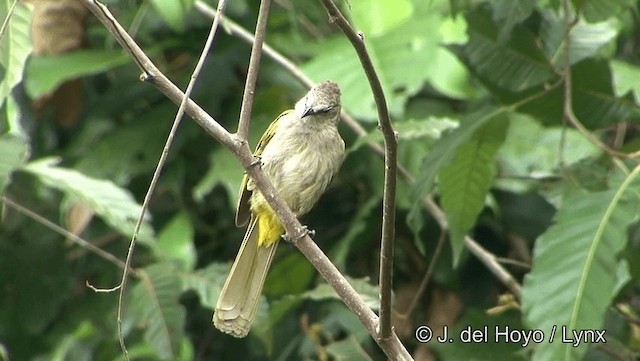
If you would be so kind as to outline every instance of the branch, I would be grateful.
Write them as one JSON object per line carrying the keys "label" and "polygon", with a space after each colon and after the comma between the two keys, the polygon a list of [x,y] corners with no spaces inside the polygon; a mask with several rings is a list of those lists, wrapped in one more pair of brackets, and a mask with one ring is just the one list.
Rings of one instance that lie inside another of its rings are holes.
{"label": "branch", "polygon": [[391,300],[393,265],[395,229],[395,218],[397,178],[397,135],[391,124],[384,92],[377,74],[367,51],[363,34],[355,31],[337,7],[332,0],[320,0],[330,16],[330,20],[335,22],[349,40],[356,51],[371,87],[378,113],[379,127],[383,134],[385,150],[384,155],[385,166],[384,179],[382,231],[380,258],[380,313],[379,338],[388,339],[392,333],[391,322]]}
{"label": "branch", "polygon": [[[92,252],[122,269],[126,267],[125,263],[112,254],[100,248],[71,232],[50,221],[44,217],[4,196],[0,196],[0,200],[6,205],[10,207],[57,233],[67,238],[81,247]],[[134,269],[129,269],[129,272],[136,274]]]}
{"label": "branch", "polygon": [[[262,170],[259,162],[255,162],[254,158],[245,141],[227,132],[224,128],[193,101],[189,99],[185,107],[185,112],[195,120],[204,130],[218,141],[237,158],[247,173],[252,179],[271,207],[276,212],[292,242],[310,261],[346,304],[358,317],[370,334],[376,335],[377,317],[348,282],[340,273],[326,256],[308,236],[305,229],[284,202],[279,197],[275,189]],[[120,25],[104,5],[93,0],[84,0],[86,5],[104,25],[131,56],[144,73],[142,79],[149,82],[176,104],[180,103],[184,94],[162,74]],[[397,337],[393,335],[390,339],[382,340],[375,336],[374,339],[390,359],[411,360],[411,357]]]}
{"label": "branch", "polygon": [[[251,113],[258,74],[263,43],[266,33],[266,28],[269,12],[271,0],[262,0],[260,5],[258,17],[256,24],[255,36],[252,47],[247,75],[244,90],[239,119],[237,134],[240,139],[247,140],[248,138]],[[219,10],[214,16],[220,15]]]}
{"label": "branch", "polygon": [[[219,0],[217,13],[213,20],[209,34],[204,47],[186,89],[185,93],[180,100],[179,107],[161,154],[143,201],[141,210],[135,226],[133,235],[129,245],[124,269],[119,287],[117,315],[118,336],[121,347],[126,359],[130,360],[124,339],[124,334],[122,322],[125,295],[128,275],[138,234],[161,173],[163,169],[176,133],[183,117],[186,104],[195,85],[198,76],[204,64],[206,57],[210,50],[225,7],[226,0]],[[110,17],[114,24],[119,26],[113,17]]]}

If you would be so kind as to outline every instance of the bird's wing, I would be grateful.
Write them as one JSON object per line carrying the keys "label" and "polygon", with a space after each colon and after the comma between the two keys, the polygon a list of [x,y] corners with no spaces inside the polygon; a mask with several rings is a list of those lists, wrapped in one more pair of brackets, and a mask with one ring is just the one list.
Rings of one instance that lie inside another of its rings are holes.
{"label": "bird's wing", "polygon": [[[240,188],[239,192],[235,223],[239,227],[243,226],[250,220],[250,209],[249,200],[253,191],[247,188],[248,182],[248,176],[245,172]],[[254,157],[260,157],[262,154],[265,148],[275,134],[280,123],[280,119],[284,116],[292,112],[292,110],[287,110],[282,113],[273,121],[262,135],[253,153]]]}

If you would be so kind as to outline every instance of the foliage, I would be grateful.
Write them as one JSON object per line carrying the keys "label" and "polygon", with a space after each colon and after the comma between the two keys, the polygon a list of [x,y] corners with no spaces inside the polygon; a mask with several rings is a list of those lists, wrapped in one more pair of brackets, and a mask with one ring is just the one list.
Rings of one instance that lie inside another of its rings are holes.
{"label": "foliage", "polygon": [[[590,1],[478,0],[370,0],[338,3],[364,39],[384,88],[398,136],[400,163],[411,176],[398,181],[394,292],[395,330],[417,360],[631,360],[640,354],[639,320],[640,252],[638,156],[625,156],[640,149],[638,2],[630,0]],[[90,287],[116,287],[122,275],[121,267],[6,202],[13,201],[124,261],[143,198],[177,108],[150,85],[139,81],[139,69],[101,24],[74,0],[0,1],[0,17],[6,21],[0,36],[0,190],[3,204],[0,228],[0,360],[123,360],[116,332],[117,292],[94,292]],[[381,360],[385,358],[363,326],[294,247],[283,244],[270,270],[254,326],[246,339],[236,340],[212,328],[211,313],[244,231],[234,226],[234,210],[242,169],[232,156],[189,120],[179,130],[141,230],[131,265],[135,271],[126,293],[122,323],[129,355],[132,360],[298,360],[302,359]],[[343,106],[367,131],[363,136],[341,125],[349,151],[342,169],[314,210],[301,220],[316,232],[315,239],[371,307],[376,310],[383,164],[369,145],[381,145],[373,96],[355,53],[316,0],[273,3],[266,41],[296,63],[312,80],[335,79],[343,90]],[[191,0],[154,2],[108,1],[109,8],[166,75],[185,89],[211,25]],[[192,97],[227,129],[235,130],[251,46],[221,30]],[[305,92],[286,70],[263,54],[251,125],[251,145],[272,120]],[[466,234],[489,251],[523,288],[520,299],[465,247]],[[447,240],[424,295],[418,291],[440,238],[440,228],[423,201],[430,194],[441,207],[448,223]],[[230,1],[225,15],[245,28],[254,30],[258,2]],[[583,342],[578,348],[561,341],[565,330],[605,330],[606,343]],[[495,341],[496,328],[543,333],[544,342]],[[75,33],[55,31],[41,24],[68,24],[71,17],[82,30],[74,46],[51,52],[46,47],[68,44]],[[445,325],[452,341],[419,343],[414,334],[420,325],[430,325],[439,337]],[[462,331],[486,327],[487,342],[461,342]],[[417,296],[417,307],[402,317]]]}

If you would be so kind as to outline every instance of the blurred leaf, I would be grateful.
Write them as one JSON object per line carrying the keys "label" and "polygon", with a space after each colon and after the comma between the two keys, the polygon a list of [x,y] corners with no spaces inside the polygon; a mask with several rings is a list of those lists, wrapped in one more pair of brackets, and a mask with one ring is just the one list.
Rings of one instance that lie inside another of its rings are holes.
{"label": "blurred leaf", "polygon": [[616,60],[612,60],[609,62],[613,78],[613,86],[615,90],[615,94],[618,96],[622,96],[626,94],[630,91],[633,91],[635,100],[640,94],[640,84],[637,80],[640,76],[640,67],[623,61]]}
{"label": "blurred leaf", "polygon": [[[378,300],[379,294],[379,287],[371,285],[369,278],[355,279],[347,277],[347,279],[352,286],[363,299],[366,304],[373,310],[377,310],[379,306]],[[305,292],[301,296],[302,298],[317,301],[321,301],[333,299],[337,300],[341,300],[332,287],[326,283],[321,283],[313,289]]]}
{"label": "blurred leaf", "polygon": [[238,190],[244,175],[243,169],[233,154],[224,148],[219,147],[209,154],[209,165],[206,172],[194,187],[192,193],[195,200],[199,202],[203,201],[205,196],[211,192],[217,185],[221,185],[227,190],[230,209],[235,209],[237,204]]}
{"label": "blurred leaf", "polygon": [[502,24],[499,34],[499,39],[503,40],[507,39],[515,25],[520,23],[529,17],[532,13],[536,4],[536,0],[498,0],[490,3],[493,11],[493,21],[498,24]]}
{"label": "blurred leaf", "polygon": [[152,5],[162,18],[173,31],[180,32],[184,31],[186,14],[190,11],[194,1],[192,0],[172,0],[168,1],[164,0],[151,0]]}
{"label": "blurred leaf", "polygon": [[11,173],[27,160],[29,151],[28,146],[24,141],[24,140],[16,136],[8,134],[2,134],[0,137],[0,195],[4,192],[5,187],[11,182]]}
{"label": "blurred leaf", "polygon": [[[583,159],[600,154],[600,150],[574,129],[557,127],[545,127],[526,115],[513,114],[511,125],[507,133],[506,141],[499,151],[500,167],[502,175],[508,178],[498,180],[499,185],[515,191],[528,189],[530,185],[536,186],[532,180],[558,175],[561,163],[569,166]],[[525,178],[530,179],[509,179],[512,177]]]}
{"label": "blurred leaf", "polygon": [[[136,202],[128,191],[118,187],[111,182],[88,177],[74,170],[54,166],[49,158],[31,162],[21,169],[36,176],[43,183],[48,186],[61,191],[67,195],[85,203],[95,211],[105,222],[124,235],[131,237],[135,228],[135,224],[142,207]],[[150,217],[146,217],[139,232],[139,240],[149,243],[155,235],[149,221]]]}
{"label": "blurred leaf", "polygon": [[616,15],[626,9],[634,8],[635,0],[619,0],[597,1],[592,1],[572,0],[573,5],[580,10],[588,22],[597,22],[606,20]]}
{"label": "blurred leaf", "polygon": [[469,73],[460,60],[453,55],[449,49],[443,47],[439,47],[436,52],[433,60],[438,71],[434,72],[430,80],[430,84],[438,91],[447,96],[458,99],[467,99],[475,97],[478,92],[475,87],[471,84]]}
{"label": "blurred leaf", "polygon": [[[379,36],[365,38],[368,51],[380,78],[392,116],[401,116],[407,99],[419,91],[435,69],[434,64],[428,60],[437,50],[439,38],[436,32],[425,32],[424,28],[438,28],[441,19],[435,12],[425,14],[416,14],[394,29]],[[343,94],[342,103],[354,116],[370,121],[378,118],[373,97],[367,80],[363,73],[361,65],[350,44],[341,36],[326,41],[321,53],[303,66],[303,70],[317,82],[327,79],[332,79],[340,85]]]}
{"label": "blurred leaf", "polygon": [[409,0],[364,0],[351,4],[351,19],[356,27],[366,36],[377,36],[383,34],[396,27],[412,15],[413,11],[413,3]]}
{"label": "blurred leaf", "polygon": [[325,346],[327,353],[334,359],[340,361],[361,361],[373,360],[366,352],[355,338],[350,336],[345,339],[340,341],[332,342]]}
{"label": "blurred leaf", "polygon": [[134,321],[141,327],[145,329],[144,338],[161,358],[175,360],[179,358],[185,320],[185,311],[179,300],[182,290],[182,285],[175,266],[169,263],[158,263],[139,270],[139,282],[132,288],[126,317]]}
{"label": "blurred leaf", "polygon": [[478,215],[484,206],[485,198],[490,187],[496,171],[495,156],[498,150],[504,141],[509,123],[507,117],[498,117],[476,131],[470,141],[459,147],[453,162],[439,169],[439,181],[442,207],[447,216],[449,226],[450,240],[453,250],[453,258],[454,266],[458,263],[460,255],[463,249],[463,239],[475,222]]}
{"label": "blurred leaf", "polygon": [[[174,107],[168,104],[156,106],[140,114],[134,122],[116,127],[105,125],[97,119],[89,119],[92,123],[91,130],[99,129],[100,133],[94,136],[89,129],[82,135],[86,138],[77,137],[75,150],[78,154],[79,160],[74,166],[78,171],[91,177],[112,179],[116,183],[121,185],[129,183],[131,179],[141,174],[149,173],[154,170],[163,148],[166,137],[169,131]],[[178,148],[179,138],[174,143],[174,149]]]}
{"label": "blurred leaf", "polygon": [[[272,264],[271,268],[268,272],[263,293],[270,297],[275,297],[285,295],[301,293],[308,288],[316,273],[314,268],[306,258],[299,252],[291,252],[280,258]],[[290,271],[295,269],[295,273]]]}
{"label": "blurred leaf", "polygon": [[[618,33],[618,24],[611,20],[609,21],[596,23],[592,24],[579,21],[571,27],[570,35],[570,64],[575,64],[585,59],[596,55],[601,48],[607,44],[615,40]],[[541,39],[545,53],[550,62],[558,69],[564,69],[566,61],[566,43],[564,33],[565,26],[563,17],[556,13],[551,11],[547,11],[543,13],[543,21],[541,27]]]}
{"label": "blurred leaf", "polygon": [[30,97],[36,98],[46,94],[52,91],[59,85],[65,81],[79,77],[101,73],[114,67],[128,63],[131,61],[128,54],[122,51],[86,50],[79,50],[56,56],[33,56],[30,60],[27,66],[26,73],[25,90]]}
{"label": "blurred leaf", "polygon": [[0,0],[0,21],[4,24],[5,20],[8,19],[0,37],[0,108],[14,87],[22,81],[26,60],[32,51],[32,43],[30,33],[30,27],[32,14],[27,5],[21,2],[17,2],[12,14],[8,12],[16,1],[8,0]]}
{"label": "blurred leaf", "polygon": [[215,307],[220,293],[230,269],[230,264],[224,263],[212,263],[204,268],[199,269],[194,272],[184,274],[182,282],[184,290],[194,290],[199,297],[202,305],[213,310]]}
{"label": "blurred leaf", "polygon": [[175,215],[158,234],[157,247],[154,248],[166,259],[177,261],[181,265],[180,270],[192,270],[196,263],[197,257],[193,241],[194,233],[194,229],[188,214],[184,211]]}
{"label": "blurred leaf", "polygon": [[[4,238],[0,244],[0,284],[3,290],[0,294],[0,335],[12,335],[24,337],[25,333],[30,334],[41,335],[58,315],[66,300],[72,295],[71,286],[72,280],[68,264],[65,259],[65,251],[59,237],[55,235],[42,235],[36,236],[35,231],[32,237],[18,240]],[[33,225],[32,228],[40,232],[44,229]]]}
{"label": "blurred leaf", "polygon": [[[605,312],[611,303],[618,283],[619,253],[625,247],[627,240],[626,229],[638,216],[638,198],[628,187],[640,171],[638,167],[617,189],[594,193],[577,190],[570,193],[565,199],[555,218],[555,224],[536,240],[533,270],[525,277],[522,298],[523,313],[530,328],[542,330],[549,335],[553,326],[566,326],[568,330],[601,329]],[[586,351],[585,344],[577,347],[560,342],[546,343],[538,344],[534,360],[578,360]]]}
{"label": "blurred leaf", "polygon": [[353,244],[357,239],[368,227],[366,220],[370,216],[372,211],[381,204],[381,199],[380,195],[375,197],[370,197],[365,203],[360,205],[357,209],[357,211],[346,234],[343,235],[337,242],[330,252],[332,256],[330,257],[333,263],[340,269],[344,269],[350,252],[355,251]]}

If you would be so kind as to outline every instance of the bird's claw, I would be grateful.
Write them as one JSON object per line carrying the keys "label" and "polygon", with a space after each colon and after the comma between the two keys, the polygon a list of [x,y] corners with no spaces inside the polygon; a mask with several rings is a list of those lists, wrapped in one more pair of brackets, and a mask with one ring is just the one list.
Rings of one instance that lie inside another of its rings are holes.
{"label": "bird's claw", "polygon": [[297,235],[293,236],[288,235],[290,234],[285,233],[282,237],[285,241],[290,242],[300,239],[308,235],[311,237],[315,237],[315,230],[309,230],[307,226],[303,225],[300,229],[298,229]]}

